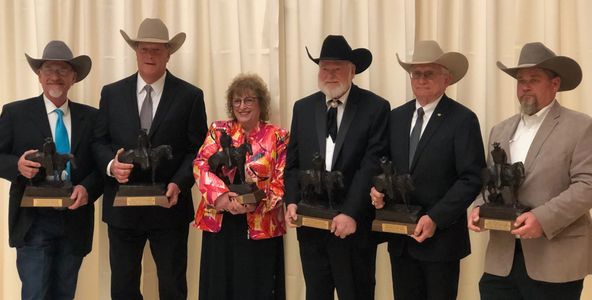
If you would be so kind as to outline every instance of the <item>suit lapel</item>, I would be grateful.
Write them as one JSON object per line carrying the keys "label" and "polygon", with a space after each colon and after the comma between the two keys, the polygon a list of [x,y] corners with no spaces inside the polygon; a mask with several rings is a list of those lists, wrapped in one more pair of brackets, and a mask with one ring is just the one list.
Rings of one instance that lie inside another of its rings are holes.
{"label": "suit lapel", "polygon": [[176,87],[178,82],[176,78],[167,70],[167,74],[165,80],[163,92],[161,97],[153,120],[151,125],[149,134],[150,138],[153,136],[164,119],[167,114],[174,99]]}
{"label": "suit lapel", "polygon": [[137,73],[133,76],[129,77],[125,85],[125,89],[124,93],[127,95],[122,98],[125,103],[124,107],[128,112],[126,115],[130,117],[131,121],[137,126],[137,133],[141,129],[138,106],[137,86],[137,82],[139,74]]}
{"label": "suit lapel", "polygon": [[316,128],[320,154],[323,157],[325,157],[326,147],[326,139],[327,107],[325,103],[325,97],[323,93],[319,93],[319,97],[318,101],[315,101],[315,105],[314,109],[315,113],[315,126]]}
{"label": "suit lapel", "polygon": [[81,107],[75,103],[69,100],[69,106],[70,112],[72,133],[71,134],[71,153],[76,153],[79,144],[83,134],[86,132],[86,127],[88,123],[84,122],[85,116],[82,112]]}
{"label": "suit lapel", "polygon": [[34,125],[35,123],[39,130],[42,135],[43,139],[47,137],[53,138],[44,102],[43,95],[41,95],[35,100],[31,109],[32,110],[29,115]]}
{"label": "suit lapel", "polygon": [[[410,164],[409,163],[409,148],[410,140],[411,124],[414,112],[415,112],[415,99],[406,104],[404,114],[404,119],[400,121],[402,133],[403,139],[401,140],[405,143],[400,146],[404,149],[404,156],[403,156],[404,168],[409,169]],[[393,128],[388,130],[397,130],[399,129]],[[398,138],[394,138],[395,141]]]}
{"label": "suit lapel", "polygon": [[443,95],[442,98],[436,107],[430,118],[426,127],[423,133],[420,138],[414,157],[413,161],[410,168],[410,172],[412,172],[425,147],[429,144],[429,141],[445,119],[447,118],[447,114],[450,100],[446,95]]}
{"label": "suit lapel", "polygon": [[345,140],[345,138],[356,113],[358,108],[358,99],[359,101],[358,93],[359,91],[356,85],[352,85],[352,87],[346,103],[345,109],[339,128],[336,139],[336,142],[331,165],[334,166],[339,155]]}
{"label": "suit lapel", "polygon": [[534,139],[532,142],[527,154],[524,164],[527,172],[532,169],[532,167],[534,164],[542,146],[548,137],[559,122],[560,113],[561,107],[556,101],[550,108],[548,113],[536,134]]}
{"label": "suit lapel", "polygon": [[[510,142],[515,132],[517,127],[520,120],[520,114],[518,114],[510,118],[512,118],[508,123],[509,125],[502,129],[502,131],[498,140],[490,140],[491,144],[487,145],[486,149],[493,149],[493,143],[498,142],[500,143],[500,147],[506,152],[508,164],[512,162],[511,155],[510,146]],[[490,152],[486,154],[490,157]]]}

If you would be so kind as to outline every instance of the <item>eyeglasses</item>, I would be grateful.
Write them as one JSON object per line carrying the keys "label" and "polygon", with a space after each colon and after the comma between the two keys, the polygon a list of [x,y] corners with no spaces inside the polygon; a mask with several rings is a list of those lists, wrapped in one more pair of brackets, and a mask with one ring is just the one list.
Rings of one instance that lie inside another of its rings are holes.
{"label": "eyeglasses", "polygon": [[441,74],[441,72],[427,71],[423,72],[419,71],[411,71],[409,74],[410,78],[413,80],[419,80],[423,77],[426,80],[433,80],[437,75]]}
{"label": "eyeglasses", "polygon": [[258,97],[246,97],[244,98],[236,98],[232,99],[232,103],[233,107],[237,108],[241,106],[241,102],[242,104],[243,102],[246,107],[250,107],[256,102],[257,98]]}
{"label": "eyeglasses", "polygon": [[59,76],[64,77],[72,73],[72,69],[68,68],[58,68],[42,67],[40,70],[41,73],[46,76],[51,76],[49,75],[55,74]]}

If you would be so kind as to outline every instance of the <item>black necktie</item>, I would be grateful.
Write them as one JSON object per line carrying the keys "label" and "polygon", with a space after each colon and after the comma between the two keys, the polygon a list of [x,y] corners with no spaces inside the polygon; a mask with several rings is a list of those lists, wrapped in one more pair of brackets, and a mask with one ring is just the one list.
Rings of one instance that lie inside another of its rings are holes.
{"label": "black necktie", "polygon": [[328,102],[328,103],[330,107],[327,113],[327,137],[330,135],[334,143],[335,142],[337,134],[337,109],[338,107],[341,103],[341,101],[337,99],[333,99],[329,101]]}
{"label": "black necktie", "polygon": [[422,107],[421,107],[417,109],[417,117],[416,122],[411,133],[410,139],[409,150],[409,167],[411,167],[413,161],[414,155],[418,145],[420,139],[423,122],[423,120],[424,112]]}

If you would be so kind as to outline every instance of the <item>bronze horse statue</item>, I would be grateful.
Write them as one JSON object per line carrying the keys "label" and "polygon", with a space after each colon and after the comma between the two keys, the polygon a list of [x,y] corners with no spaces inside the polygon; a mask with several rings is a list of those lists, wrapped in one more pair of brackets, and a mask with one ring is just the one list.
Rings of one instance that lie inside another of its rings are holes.
{"label": "bronze horse statue", "polygon": [[386,195],[385,205],[387,206],[391,203],[399,203],[409,206],[408,193],[414,190],[414,188],[410,174],[404,174],[398,175],[392,165],[392,162],[383,156],[380,160],[380,166],[383,173],[373,178],[373,184],[376,190]]}
{"label": "bronze horse statue", "polygon": [[63,176],[63,172],[67,167],[67,163],[70,162],[72,168],[75,169],[76,165],[73,155],[69,153],[65,154],[61,154],[56,151],[56,147],[54,142],[51,137],[47,137],[42,147],[42,151],[35,152],[27,155],[25,159],[36,162],[40,163],[41,167],[45,169],[46,175],[53,175],[54,179],[60,184],[64,182]]}
{"label": "bronze horse statue", "polygon": [[156,147],[151,147],[150,141],[147,134],[146,129],[141,129],[138,135],[136,148],[127,150],[120,154],[118,159],[120,162],[132,164],[138,164],[142,170],[151,169],[151,176],[152,184],[155,184],[155,176],[157,167],[160,163],[161,159],[165,158],[169,160],[173,158],[172,151],[172,147],[169,145],[160,145]]}
{"label": "bronze horse statue", "polygon": [[313,205],[323,205],[323,199],[326,198],[329,209],[334,209],[336,204],[339,199],[339,193],[344,189],[343,177],[342,173],[338,171],[333,171],[329,172],[325,170],[325,161],[319,153],[314,153],[312,160],[312,169],[308,170],[300,171],[298,180],[301,192],[301,197],[304,202]]}
{"label": "bronze horse statue", "polygon": [[499,143],[497,142],[493,143],[494,148],[491,152],[491,156],[495,165],[485,168],[482,172],[483,187],[481,193],[484,201],[494,204],[518,206],[517,194],[520,186],[523,182],[525,177],[525,170],[522,162],[517,162],[513,164],[508,164],[506,152],[501,148]]}
{"label": "bronze horse statue", "polygon": [[210,171],[214,173],[228,185],[232,183],[228,177],[223,175],[222,167],[225,167],[227,171],[236,167],[238,179],[234,181],[238,184],[246,183],[245,176],[245,167],[247,154],[253,155],[251,144],[249,144],[246,135],[243,143],[238,147],[232,146],[232,138],[228,135],[224,129],[220,129],[221,133],[219,140],[222,149],[208,158],[208,163]]}

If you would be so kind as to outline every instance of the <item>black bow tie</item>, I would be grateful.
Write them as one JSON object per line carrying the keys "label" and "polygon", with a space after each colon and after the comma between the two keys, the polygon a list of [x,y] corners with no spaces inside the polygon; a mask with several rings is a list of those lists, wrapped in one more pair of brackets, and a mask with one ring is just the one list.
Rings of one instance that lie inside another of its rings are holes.
{"label": "black bow tie", "polygon": [[333,100],[328,101],[328,103],[330,107],[327,113],[327,137],[330,135],[334,143],[335,142],[337,135],[337,109],[338,107],[341,103],[341,101],[337,99],[333,99]]}

